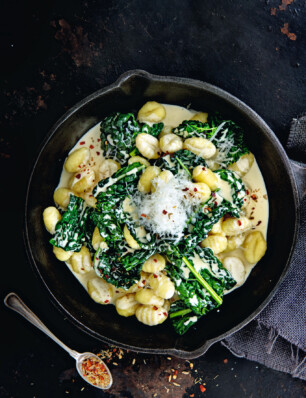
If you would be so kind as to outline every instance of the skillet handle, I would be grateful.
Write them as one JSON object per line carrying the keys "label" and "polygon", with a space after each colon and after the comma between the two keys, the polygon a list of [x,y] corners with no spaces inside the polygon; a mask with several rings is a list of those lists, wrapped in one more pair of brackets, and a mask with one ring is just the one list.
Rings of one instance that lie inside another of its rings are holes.
{"label": "skillet handle", "polygon": [[306,192],[306,168],[305,164],[296,161],[290,160],[292,168],[295,178],[298,190],[298,193],[300,201],[301,202],[305,196]]}

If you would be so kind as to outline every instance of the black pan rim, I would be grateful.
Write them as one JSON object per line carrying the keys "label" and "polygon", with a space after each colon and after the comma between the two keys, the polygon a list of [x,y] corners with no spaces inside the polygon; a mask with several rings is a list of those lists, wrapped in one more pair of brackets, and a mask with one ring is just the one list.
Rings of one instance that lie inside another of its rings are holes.
{"label": "black pan rim", "polygon": [[[284,149],[278,139],[270,128],[258,114],[242,101],[226,91],[208,83],[193,79],[181,77],[153,75],[143,70],[135,69],[124,73],[112,84],[94,92],[80,101],[66,112],[53,126],[49,131],[41,144],[36,156],[29,178],[26,192],[24,224],[24,239],[27,256],[36,275],[43,283],[51,297],[51,301],[69,320],[74,325],[91,336],[104,343],[111,344],[137,352],[156,354],[165,354],[187,359],[193,359],[202,355],[208,350],[211,345],[236,332],[245,326],[250,322],[263,310],[273,297],[288,271],[290,262],[295,246],[298,232],[299,218],[299,201],[296,183],[289,159]],[[291,249],[285,266],[277,282],[267,297],[256,310],[240,323],[223,334],[205,342],[202,346],[193,351],[186,351],[174,348],[164,349],[153,349],[130,346],[103,336],[86,326],[72,315],[69,312],[58,300],[54,295],[37,267],[32,251],[28,235],[28,228],[27,224],[28,216],[28,204],[32,178],[39,158],[44,149],[59,127],[65,121],[86,104],[98,97],[121,86],[125,81],[137,76],[141,76],[151,81],[179,83],[188,86],[198,87],[222,98],[230,102],[255,123],[271,142],[273,145],[285,166],[290,180],[295,206],[295,226],[293,239]]]}

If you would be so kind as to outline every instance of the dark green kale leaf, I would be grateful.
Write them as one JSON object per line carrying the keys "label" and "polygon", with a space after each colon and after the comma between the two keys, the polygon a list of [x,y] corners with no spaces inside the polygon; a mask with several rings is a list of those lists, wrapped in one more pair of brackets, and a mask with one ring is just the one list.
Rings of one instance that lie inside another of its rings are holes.
{"label": "dark green kale leaf", "polygon": [[96,274],[115,286],[128,290],[129,288],[140,280],[140,274],[143,264],[154,252],[154,250],[149,251],[147,250],[139,250],[132,252],[128,252],[124,253],[122,245],[118,244],[110,243],[110,247],[103,249],[100,246],[95,255],[93,265]]}
{"label": "dark green kale leaf", "polygon": [[119,113],[115,113],[103,119],[100,125],[101,135],[101,146],[104,156],[107,158],[117,159],[120,164],[126,164],[131,153],[131,151],[134,157],[138,152],[135,146],[137,134],[144,133],[150,134],[156,137],[161,131],[163,127],[163,123],[154,124],[151,126],[144,124],[138,123],[135,118],[134,114],[130,113],[125,114]]}
{"label": "dark green kale leaf", "polygon": [[93,194],[97,200],[96,206],[97,210],[107,213],[114,210],[115,206],[128,195],[132,195],[137,189],[137,185],[139,178],[140,171],[145,168],[145,166],[137,162],[120,169],[113,176],[106,179],[100,181],[94,189]]}
{"label": "dark green kale leaf", "polygon": [[170,171],[174,174],[178,174],[180,171],[185,171],[190,177],[192,173],[192,169],[199,165],[207,166],[204,159],[198,156],[192,152],[188,150],[183,149],[169,155],[169,154],[161,157],[156,161],[156,165],[162,168]]}
{"label": "dark green kale leaf", "polygon": [[[177,255],[172,263],[167,265],[167,271],[172,280],[175,284],[180,300],[171,305],[170,310],[170,317],[176,330],[180,334],[184,334],[201,316],[218,307],[222,302],[217,302],[206,287],[205,289],[196,274],[200,275],[215,293],[221,298],[225,291],[233,287],[237,283],[228,271],[224,268],[222,264],[213,254],[212,249],[197,246],[195,250],[187,255],[183,256],[183,260],[178,260]],[[185,266],[188,266],[190,272],[186,272]],[[202,259],[202,266],[199,267],[199,263]]]}
{"label": "dark green kale leaf", "polygon": [[177,127],[173,129],[173,133],[182,137],[186,139],[186,138],[197,137],[201,137],[206,138],[209,131],[210,133],[212,129],[211,127],[208,123],[204,123],[199,121],[191,120],[185,120]]}
{"label": "dark green kale leaf", "polygon": [[88,216],[90,214],[89,210],[86,210],[86,205],[85,201],[81,198],[74,195],[70,195],[70,200],[67,209],[62,216],[61,220],[56,224],[55,234],[49,242],[54,246],[61,248],[66,251],[70,251],[79,252],[85,239],[85,228]]}

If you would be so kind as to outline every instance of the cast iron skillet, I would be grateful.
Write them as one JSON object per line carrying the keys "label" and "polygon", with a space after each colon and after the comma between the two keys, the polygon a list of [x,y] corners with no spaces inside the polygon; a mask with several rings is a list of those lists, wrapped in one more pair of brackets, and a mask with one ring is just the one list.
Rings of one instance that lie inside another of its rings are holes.
{"label": "cast iron skillet", "polygon": [[[80,102],[66,113],[54,126],[49,133],[39,153],[30,178],[27,193],[25,215],[25,239],[29,257],[35,269],[57,305],[76,326],[100,340],[133,350],[143,352],[170,354],[184,358],[194,358],[204,353],[211,345],[241,328],[249,322],[265,307],[288,270],[288,263],[292,253],[296,237],[298,220],[298,195],[289,160],[279,142],[271,130],[259,116],[245,104],[228,93],[212,85],[198,81],[184,78],[155,76],[140,70],[135,70],[123,74],[115,83],[92,94]],[[107,115],[114,111],[128,112],[137,110],[148,100],[155,100],[159,102],[187,106],[197,110],[220,111],[226,118],[233,119],[245,129],[247,144],[256,157],[265,180],[270,203],[270,215],[268,233],[268,249],[266,255],[256,266],[245,284],[226,297],[219,311],[214,311],[205,316],[183,336],[176,335],[169,321],[155,327],[149,327],[139,323],[134,317],[126,318],[117,315],[114,306],[103,306],[95,303],[63,263],[56,260],[49,243],[50,235],[46,232],[42,220],[42,213],[45,207],[52,205],[53,191],[57,185],[64,161],[69,151],[83,134]]]}

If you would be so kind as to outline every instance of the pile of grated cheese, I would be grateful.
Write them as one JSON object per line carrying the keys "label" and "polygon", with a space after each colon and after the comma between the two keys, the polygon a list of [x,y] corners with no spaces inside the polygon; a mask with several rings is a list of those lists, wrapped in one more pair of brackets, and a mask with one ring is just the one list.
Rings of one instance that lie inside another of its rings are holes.
{"label": "pile of grated cheese", "polygon": [[190,198],[186,189],[191,189],[193,183],[183,174],[178,174],[166,182],[158,177],[154,179],[154,184],[156,188],[155,193],[138,195],[134,200],[137,205],[140,222],[146,229],[157,234],[161,237],[166,237],[178,241],[183,237],[183,232],[186,227],[188,219],[192,212],[195,204],[199,203],[199,198],[194,196]]}

